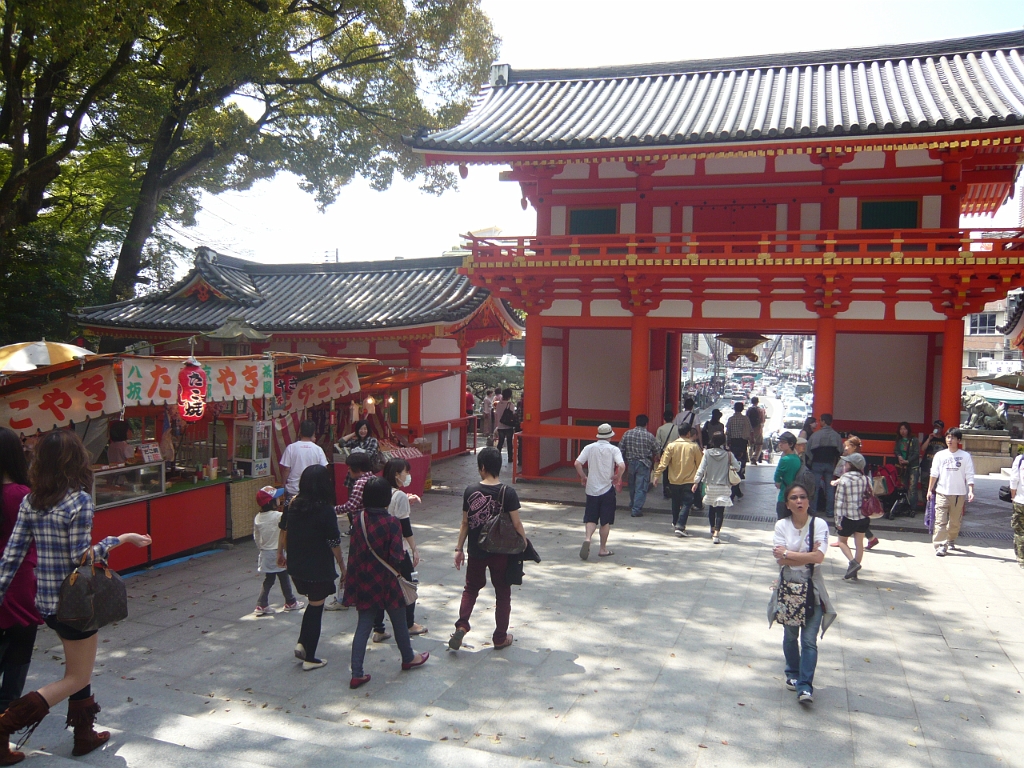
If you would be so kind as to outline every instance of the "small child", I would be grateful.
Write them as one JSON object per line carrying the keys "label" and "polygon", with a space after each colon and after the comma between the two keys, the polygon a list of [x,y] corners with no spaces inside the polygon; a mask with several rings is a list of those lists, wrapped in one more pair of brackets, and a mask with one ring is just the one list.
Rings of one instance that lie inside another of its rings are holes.
{"label": "small child", "polygon": [[257,492],[256,499],[262,510],[255,516],[253,536],[259,552],[258,559],[258,572],[265,575],[255,610],[257,616],[272,615],[276,611],[268,605],[269,592],[278,577],[285,600],[284,611],[292,611],[301,610],[306,605],[295,598],[290,580],[285,568],[279,567],[276,562],[278,546],[279,525],[283,513],[278,508],[279,500],[284,493],[284,489],[266,485]]}

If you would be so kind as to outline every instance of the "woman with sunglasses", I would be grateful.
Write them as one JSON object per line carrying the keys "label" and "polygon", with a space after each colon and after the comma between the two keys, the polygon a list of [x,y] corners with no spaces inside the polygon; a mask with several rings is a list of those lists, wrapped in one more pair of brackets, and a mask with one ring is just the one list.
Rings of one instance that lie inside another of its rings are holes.
{"label": "woman with sunglasses", "polygon": [[799,703],[813,703],[813,681],[817,658],[817,636],[820,628],[822,636],[836,616],[819,566],[824,560],[827,549],[828,527],[827,520],[809,515],[809,498],[807,490],[801,485],[795,483],[788,486],[784,496],[790,515],[777,521],[774,531],[773,554],[778,565],[782,566],[782,581],[810,581],[809,588],[813,593],[804,626],[784,626],[783,649],[786,663],[785,676],[787,688],[797,692]]}

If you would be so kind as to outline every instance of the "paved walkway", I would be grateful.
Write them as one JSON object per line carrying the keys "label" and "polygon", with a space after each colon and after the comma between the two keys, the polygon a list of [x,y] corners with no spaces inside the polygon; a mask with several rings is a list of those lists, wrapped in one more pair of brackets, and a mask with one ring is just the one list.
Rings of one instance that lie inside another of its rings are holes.
{"label": "paved walkway", "polygon": [[[580,561],[581,509],[563,504],[525,502],[523,520],[545,562],[528,566],[525,584],[513,589],[513,647],[498,652],[489,647],[494,597],[483,592],[463,651],[446,651],[463,581],[450,564],[460,517],[460,501],[441,489],[413,511],[422,554],[419,620],[432,630],[413,645],[433,655],[423,668],[402,673],[394,644],[371,645],[366,661],[374,680],[356,692],[348,690],[348,656],[356,615],[351,611],[325,614],[322,650],[329,666],[304,674],[291,656],[301,616],[287,613],[257,619],[251,614],[259,584],[252,544],[130,576],[131,619],[102,632],[94,690],[104,708],[99,721],[115,733],[107,748],[74,764],[129,766],[444,766],[501,768],[541,763],[563,766],[1024,766],[1024,577],[1006,541],[968,540],[965,552],[939,559],[917,534],[891,533],[868,555],[859,583],[844,582],[842,557],[832,548],[823,569],[840,617],[820,642],[814,705],[803,708],[783,686],[782,629],[766,627],[765,607],[776,570],[770,556],[770,524],[729,519],[718,547],[705,536],[677,540],[663,515],[619,519],[610,540],[615,557]],[[28,766],[71,766],[70,742],[61,707],[39,727],[29,743]],[[39,685],[60,674],[62,653],[53,633],[41,631],[29,685]],[[434,479],[472,477],[472,456],[437,464]]]}

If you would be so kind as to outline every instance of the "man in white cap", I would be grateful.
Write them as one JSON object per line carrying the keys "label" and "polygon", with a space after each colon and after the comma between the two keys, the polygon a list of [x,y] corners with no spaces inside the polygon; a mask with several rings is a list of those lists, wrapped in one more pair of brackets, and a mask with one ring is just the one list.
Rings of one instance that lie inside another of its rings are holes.
{"label": "man in white cap", "polygon": [[626,466],[619,448],[609,442],[614,435],[612,427],[605,423],[600,425],[597,434],[597,441],[584,447],[575,462],[575,468],[586,490],[586,505],[584,517],[585,529],[585,539],[580,551],[580,559],[588,560],[593,533],[600,525],[600,540],[599,557],[606,557],[615,553],[607,549],[607,541],[611,526],[614,522],[616,501],[616,490],[621,487],[621,479]]}

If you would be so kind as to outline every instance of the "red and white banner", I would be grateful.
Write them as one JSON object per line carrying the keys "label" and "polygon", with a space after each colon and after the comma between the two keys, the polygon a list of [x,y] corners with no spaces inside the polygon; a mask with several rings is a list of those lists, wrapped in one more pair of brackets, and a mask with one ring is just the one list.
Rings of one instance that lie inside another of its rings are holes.
{"label": "red and white banner", "polygon": [[[217,402],[239,400],[251,400],[273,395],[273,363],[268,360],[232,360],[200,359],[199,363],[207,375],[207,402]],[[178,392],[178,375],[186,361],[178,359],[144,358],[126,358],[123,362],[123,397],[125,406],[176,404]]]}
{"label": "red and white banner", "polygon": [[360,387],[357,371],[357,365],[349,364],[339,369],[299,381],[293,390],[288,394],[285,406],[287,411],[300,410],[339,398],[360,391]]}
{"label": "red and white banner", "polygon": [[113,367],[108,367],[81,372],[76,375],[55,380],[43,386],[25,390],[0,398],[0,425],[6,426],[17,432],[29,434],[65,426],[72,421],[79,423],[102,415],[120,413],[122,406]]}

